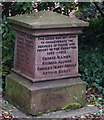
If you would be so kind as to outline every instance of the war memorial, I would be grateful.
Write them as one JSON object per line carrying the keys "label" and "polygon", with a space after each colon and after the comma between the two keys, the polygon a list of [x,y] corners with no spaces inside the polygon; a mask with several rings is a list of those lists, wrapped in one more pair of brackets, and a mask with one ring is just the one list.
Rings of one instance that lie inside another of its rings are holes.
{"label": "war memorial", "polygon": [[82,28],[89,25],[89,23],[75,18],[70,18],[70,17],[53,12],[49,11],[41,11],[35,13],[20,15],[21,16],[8,17],[8,21],[11,23],[13,28],[16,32],[15,43],[14,62],[14,66],[11,71],[11,72],[6,78],[6,98],[12,103],[17,106],[23,111],[27,114],[34,115],[39,112],[45,112],[48,110],[55,109],[59,110],[66,105],[70,103],[80,103],[84,107],[85,101],[86,83],[81,80],[80,76],[81,76],[78,72],[78,34],[82,33]]}

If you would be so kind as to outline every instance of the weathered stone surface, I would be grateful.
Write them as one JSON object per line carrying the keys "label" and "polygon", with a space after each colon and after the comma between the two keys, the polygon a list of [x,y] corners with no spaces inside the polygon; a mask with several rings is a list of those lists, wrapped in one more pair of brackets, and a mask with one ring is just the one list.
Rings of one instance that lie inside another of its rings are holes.
{"label": "weathered stone surface", "polygon": [[87,26],[90,24],[87,22],[85,22],[81,20],[79,20],[75,18],[71,18],[67,16],[56,13],[49,11],[41,11],[39,12],[32,13],[30,14],[26,14],[18,16],[12,17],[8,17],[8,21],[12,23],[12,24],[16,24],[17,26],[17,24],[24,27],[32,29],[38,29],[53,28],[61,28],[65,27],[63,28],[67,27],[65,28],[70,27],[80,27]]}
{"label": "weathered stone surface", "polygon": [[68,35],[72,34],[70,35],[75,34],[80,34],[83,32],[81,30],[83,29],[79,27],[77,28],[74,27],[70,28],[64,28],[64,27],[60,29],[61,28],[57,28],[45,29],[46,30],[42,29],[29,29],[18,25],[14,25],[14,23],[12,26],[14,30],[23,32],[26,31],[24,32],[30,35],[37,36],[35,37],[44,36],[48,36],[52,35],[50,36],[55,35]]}
{"label": "weathered stone surface", "polygon": [[[78,74],[78,44],[77,35],[68,35],[54,36],[36,37],[27,34],[22,32],[16,32],[15,50],[14,59],[14,69],[21,74],[22,73],[32,78],[34,82],[47,80],[48,77],[49,78],[54,79],[55,77],[60,76],[60,78],[63,76]],[[63,35],[64,33],[66,31],[63,31]],[[45,78],[47,78],[46,79],[42,79]]]}
{"label": "weathered stone surface", "polygon": [[31,101],[31,93],[30,95],[31,91],[32,90],[30,90],[25,86],[22,84],[18,83],[18,79],[17,78],[13,79],[14,77],[11,78],[9,75],[6,79],[6,97],[8,97],[8,100],[12,102],[12,103],[18,107],[19,106],[21,106],[22,111],[23,110],[27,110],[24,112],[29,113],[31,109],[30,110],[31,107],[31,103],[30,105]]}
{"label": "weathered stone surface", "polygon": [[85,102],[85,97],[86,87],[85,83],[81,81],[79,77],[71,78],[63,80],[60,80],[60,83],[56,81],[52,81],[42,82],[36,84],[35,82],[33,85],[33,83],[26,79],[21,76],[14,73],[11,73],[11,74],[7,76],[6,83],[6,97],[14,104],[20,107],[26,114],[30,114],[34,115],[39,112],[46,112],[47,110],[54,109],[60,109],[66,105],[72,102],[77,102],[81,104],[83,106]]}
{"label": "weathered stone surface", "polygon": [[35,42],[35,60],[35,78],[43,78],[61,76],[69,75],[73,74],[77,74],[78,72],[78,46],[77,35],[63,35],[61,36],[52,36],[40,37],[36,37]]}
{"label": "weathered stone surface", "polygon": [[[27,76],[28,76],[34,79],[33,82],[41,81],[45,80],[50,77],[52,79],[58,76],[64,76],[78,74],[78,44],[77,35],[67,35],[55,36],[37,37],[32,36],[25,33],[20,32],[16,32],[15,50],[14,59],[14,68],[17,72],[18,70],[20,74],[23,73]],[[45,78],[47,78],[46,79],[42,79]],[[63,32],[65,32],[64,30]]]}
{"label": "weathered stone surface", "polygon": [[34,36],[26,34],[22,32],[16,32],[15,44],[15,48],[14,61],[14,69],[20,71],[21,73],[25,73],[26,75],[31,77],[34,78],[34,70],[35,64],[34,66],[35,59],[34,61],[35,53],[34,51],[35,47],[34,49],[35,40]]}

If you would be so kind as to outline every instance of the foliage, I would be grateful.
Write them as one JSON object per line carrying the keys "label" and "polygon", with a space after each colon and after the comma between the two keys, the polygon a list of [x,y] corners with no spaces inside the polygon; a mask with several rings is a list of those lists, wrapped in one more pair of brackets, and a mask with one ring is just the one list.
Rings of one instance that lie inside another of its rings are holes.
{"label": "foliage", "polygon": [[2,15],[4,16],[5,15],[7,17],[11,15],[12,16],[19,15],[17,14],[31,13],[32,11],[35,7],[32,3],[33,2],[7,2],[5,3],[6,2],[2,3],[2,7],[3,5],[2,10]]}
{"label": "foliage", "polygon": [[92,104],[95,104],[96,106],[100,105],[104,102],[103,98],[100,97],[96,98],[96,96],[94,94],[90,94],[90,98],[88,102]]}
{"label": "foliage", "polygon": [[8,24],[7,20],[6,22],[6,17],[4,16],[2,20],[2,25],[1,23],[2,28],[1,33],[2,31],[2,73],[3,77],[9,72],[11,67],[12,67],[13,63],[13,59],[14,45],[15,31],[12,29],[10,24]]}
{"label": "foliage", "polygon": [[[73,3],[68,2],[70,3],[63,2],[61,3],[49,2],[36,2],[38,3],[34,2],[13,2],[9,3],[2,3],[3,5],[3,15],[6,15],[8,17],[10,15],[12,16],[20,14],[29,13],[34,12],[35,10],[39,11],[46,10],[53,10],[55,12],[62,13],[63,11],[63,14],[68,15],[69,15],[70,12],[71,11],[74,9],[76,9],[75,5],[76,7],[76,5],[77,4]],[[70,8],[70,11],[69,10]]]}
{"label": "foliage", "polygon": [[[80,19],[87,20],[99,19],[99,20],[103,18],[103,16],[101,15],[104,14],[103,10],[104,12],[104,7],[103,3],[97,3],[93,4],[95,3],[78,3],[79,5],[78,4],[79,9],[80,10],[76,11],[75,15]],[[96,4],[99,6],[97,7],[101,10],[102,14],[101,14],[97,8],[96,8],[95,4]]]}
{"label": "foliage", "polygon": [[104,100],[101,96],[100,98],[100,94],[97,94],[97,88],[88,88],[86,92],[86,96],[87,100],[86,98],[87,101],[90,105],[87,106],[95,106],[99,109],[97,113],[96,112],[96,116],[101,116],[101,114],[103,118],[104,112]]}
{"label": "foliage", "polygon": [[84,30],[83,34],[79,37],[79,74],[80,72],[82,76],[82,80],[86,81],[89,88],[90,87],[96,87],[98,89],[98,93],[101,93],[102,96],[104,93],[104,48],[103,50],[104,42],[104,20],[101,21],[97,20],[94,19],[91,23],[90,21],[90,26],[88,28],[84,29]]}
{"label": "foliage", "polygon": [[88,102],[89,103],[97,106],[102,105],[104,104],[104,100],[101,96],[100,98],[100,94],[97,94],[97,88],[88,88],[86,92],[87,103]]}

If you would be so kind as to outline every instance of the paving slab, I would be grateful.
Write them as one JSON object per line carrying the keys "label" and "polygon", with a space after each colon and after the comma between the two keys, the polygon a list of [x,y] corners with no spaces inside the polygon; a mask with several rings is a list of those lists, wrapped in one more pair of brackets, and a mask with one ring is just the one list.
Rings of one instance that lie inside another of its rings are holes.
{"label": "paving slab", "polygon": [[48,114],[43,114],[43,116],[37,118],[67,118],[73,116],[78,116],[90,113],[94,113],[98,112],[98,108],[94,106],[93,107],[91,106],[85,106],[85,107],[75,110],[71,110],[73,111],[69,110],[71,109],[58,111],[56,112],[52,112]]}
{"label": "paving slab", "polygon": [[78,116],[90,113],[96,113],[100,110],[95,106],[90,106],[86,105],[85,107],[75,110],[69,110],[71,109],[66,110],[62,110],[55,112],[51,112],[47,114],[43,114],[42,116],[36,116],[38,117],[34,116],[28,116],[19,110],[18,108],[14,107],[14,108],[9,106],[8,102],[2,98],[0,98],[0,107],[1,107],[7,110],[13,117],[18,119],[21,120],[23,119],[28,120],[39,120],[37,119],[42,120],[42,119],[49,120],[57,120],[55,119],[60,120],[62,120],[62,118],[68,118],[72,116]]}

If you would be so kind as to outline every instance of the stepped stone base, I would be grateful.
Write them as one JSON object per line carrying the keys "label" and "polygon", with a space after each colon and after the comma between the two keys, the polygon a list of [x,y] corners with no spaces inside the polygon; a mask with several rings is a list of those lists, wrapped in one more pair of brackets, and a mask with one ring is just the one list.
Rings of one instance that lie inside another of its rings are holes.
{"label": "stepped stone base", "polygon": [[78,76],[65,79],[52,81],[48,81],[42,82],[34,83],[18,74],[17,74],[13,72],[11,74],[6,77],[6,99],[10,101],[10,102],[18,107],[24,112],[28,115],[34,115],[38,113],[39,112],[44,112],[44,113],[48,110],[54,109],[59,110],[66,105],[70,103],[75,102],[80,103],[83,107],[85,103],[85,101],[86,83],[81,81],[80,77]]}

